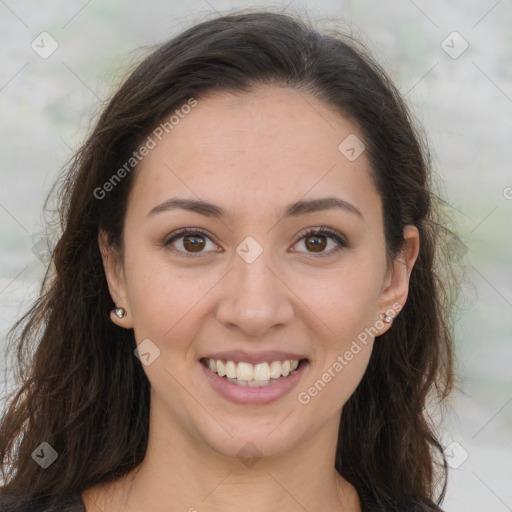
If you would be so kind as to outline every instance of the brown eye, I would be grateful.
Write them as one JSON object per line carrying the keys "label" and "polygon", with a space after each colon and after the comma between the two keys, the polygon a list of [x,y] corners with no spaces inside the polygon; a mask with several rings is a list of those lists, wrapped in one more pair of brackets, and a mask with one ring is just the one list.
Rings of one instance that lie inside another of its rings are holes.
{"label": "brown eye", "polygon": [[[206,256],[213,250],[207,250],[208,243],[217,246],[208,235],[199,230],[183,229],[170,236],[162,245],[167,248],[172,252],[180,256],[187,257],[192,257],[196,256],[201,257]],[[301,237],[298,243],[303,241],[307,253],[319,256],[329,256],[337,252],[342,249],[350,246],[345,237],[336,231],[329,228],[320,227],[322,228],[310,229]],[[329,244],[329,240],[334,243],[334,248],[326,250]],[[214,247],[213,252],[217,252]]]}
{"label": "brown eye", "polygon": [[172,252],[180,256],[187,257],[199,257],[206,256],[208,252],[212,252],[211,250],[207,250],[208,243],[213,244],[213,252],[215,252],[215,247],[216,245],[207,234],[197,230],[198,229],[184,229],[176,232],[163,242],[163,246],[167,248]]}
{"label": "brown eye", "polygon": [[203,249],[205,244],[203,235],[195,236],[197,235],[187,235],[183,237],[183,244],[184,248],[188,251],[195,252],[199,252]]}
{"label": "brown eye", "polygon": [[324,235],[312,235],[305,238],[305,243],[306,247],[314,252],[322,252],[327,245],[326,238]]}
{"label": "brown eye", "polygon": [[[332,229],[325,227],[313,228],[304,233],[298,243],[303,242],[306,249],[306,253],[313,254],[319,256],[330,256],[344,248],[348,248],[349,244],[343,235]],[[325,250],[329,244],[329,240],[334,242],[334,248],[329,250]]]}

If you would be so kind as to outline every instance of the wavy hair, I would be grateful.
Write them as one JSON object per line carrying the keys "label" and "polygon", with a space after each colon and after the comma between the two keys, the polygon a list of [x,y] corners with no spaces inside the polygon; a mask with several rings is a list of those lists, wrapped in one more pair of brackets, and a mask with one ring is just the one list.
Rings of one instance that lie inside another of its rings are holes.
{"label": "wavy hair", "polygon": [[[100,200],[97,192],[133,155],[159,123],[191,98],[198,99],[212,91],[249,91],[261,84],[290,87],[313,95],[356,124],[364,138],[372,178],[381,197],[388,262],[396,258],[404,244],[403,227],[413,223],[420,232],[420,253],[411,273],[408,300],[391,327],[375,345],[364,378],[345,405],[341,416],[335,462],[336,470],[358,489],[369,489],[383,503],[391,499],[409,499],[425,504],[441,503],[445,493],[447,467],[435,426],[427,411],[432,399],[441,404],[453,388],[453,304],[450,263],[440,248],[454,233],[446,226],[441,199],[433,192],[432,169],[427,144],[396,87],[363,44],[339,32],[320,31],[298,17],[268,12],[244,12],[203,21],[156,48],[140,62],[112,96],[86,140],[48,196],[58,187],[60,236],[42,284],[40,295],[26,314],[9,331],[8,340],[15,348],[18,385],[0,422],[0,457],[4,482],[0,493],[24,496],[63,495],[118,478],[138,466],[144,458],[148,441],[150,385],[138,359],[132,354],[136,346],[133,329],[122,329],[109,320],[114,305],[109,293],[97,239],[99,229],[105,230],[111,245],[122,250],[124,217],[136,166]],[[31,457],[33,450],[44,440],[59,453],[57,460],[43,472]]]}

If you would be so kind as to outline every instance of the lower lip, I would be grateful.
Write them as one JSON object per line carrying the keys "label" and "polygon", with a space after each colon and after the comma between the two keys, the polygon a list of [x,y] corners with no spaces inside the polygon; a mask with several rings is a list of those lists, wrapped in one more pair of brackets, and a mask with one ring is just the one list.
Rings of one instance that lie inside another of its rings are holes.
{"label": "lower lip", "polygon": [[309,365],[308,361],[303,361],[295,372],[286,377],[281,379],[270,385],[261,387],[256,387],[240,386],[229,381],[215,373],[205,366],[200,361],[199,363],[203,370],[206,377],[216,391],[225,398],[237,404],[256,405],[262,405],[270,403],[277,400],[293,389],[297,384]]}

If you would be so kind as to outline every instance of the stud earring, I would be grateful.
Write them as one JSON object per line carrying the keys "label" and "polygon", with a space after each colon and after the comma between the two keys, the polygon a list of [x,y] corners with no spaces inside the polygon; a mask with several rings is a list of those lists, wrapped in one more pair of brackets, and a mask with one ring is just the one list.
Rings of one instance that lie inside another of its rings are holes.
{"label": "stud earring", "polygon": [[127,313],[125,309],[121,307],[116,307],[113,311],[115,315],[119,318],[121,318],[125,317]]}
{"label": "stud earring", "polygon": [[385,323],[391,324],[393,320],[393,317],[390,316],[385,313],[383,313],[382,316]]}

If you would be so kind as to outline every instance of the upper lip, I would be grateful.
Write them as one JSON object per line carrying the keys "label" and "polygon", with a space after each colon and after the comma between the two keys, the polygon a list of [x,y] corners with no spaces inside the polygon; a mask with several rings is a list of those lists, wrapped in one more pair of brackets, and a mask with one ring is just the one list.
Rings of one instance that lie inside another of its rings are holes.
{"label": "upper lip", "polygon": [[272,351],[265,351],[253,353],[242,350],[229,350],[231,351],[226,351],[207,354],[202,357],[215,360],[242,362],[246,362],[254,364],[272,361],[297,360],[306,359],[306,356],[295,353],[274,350]]}

